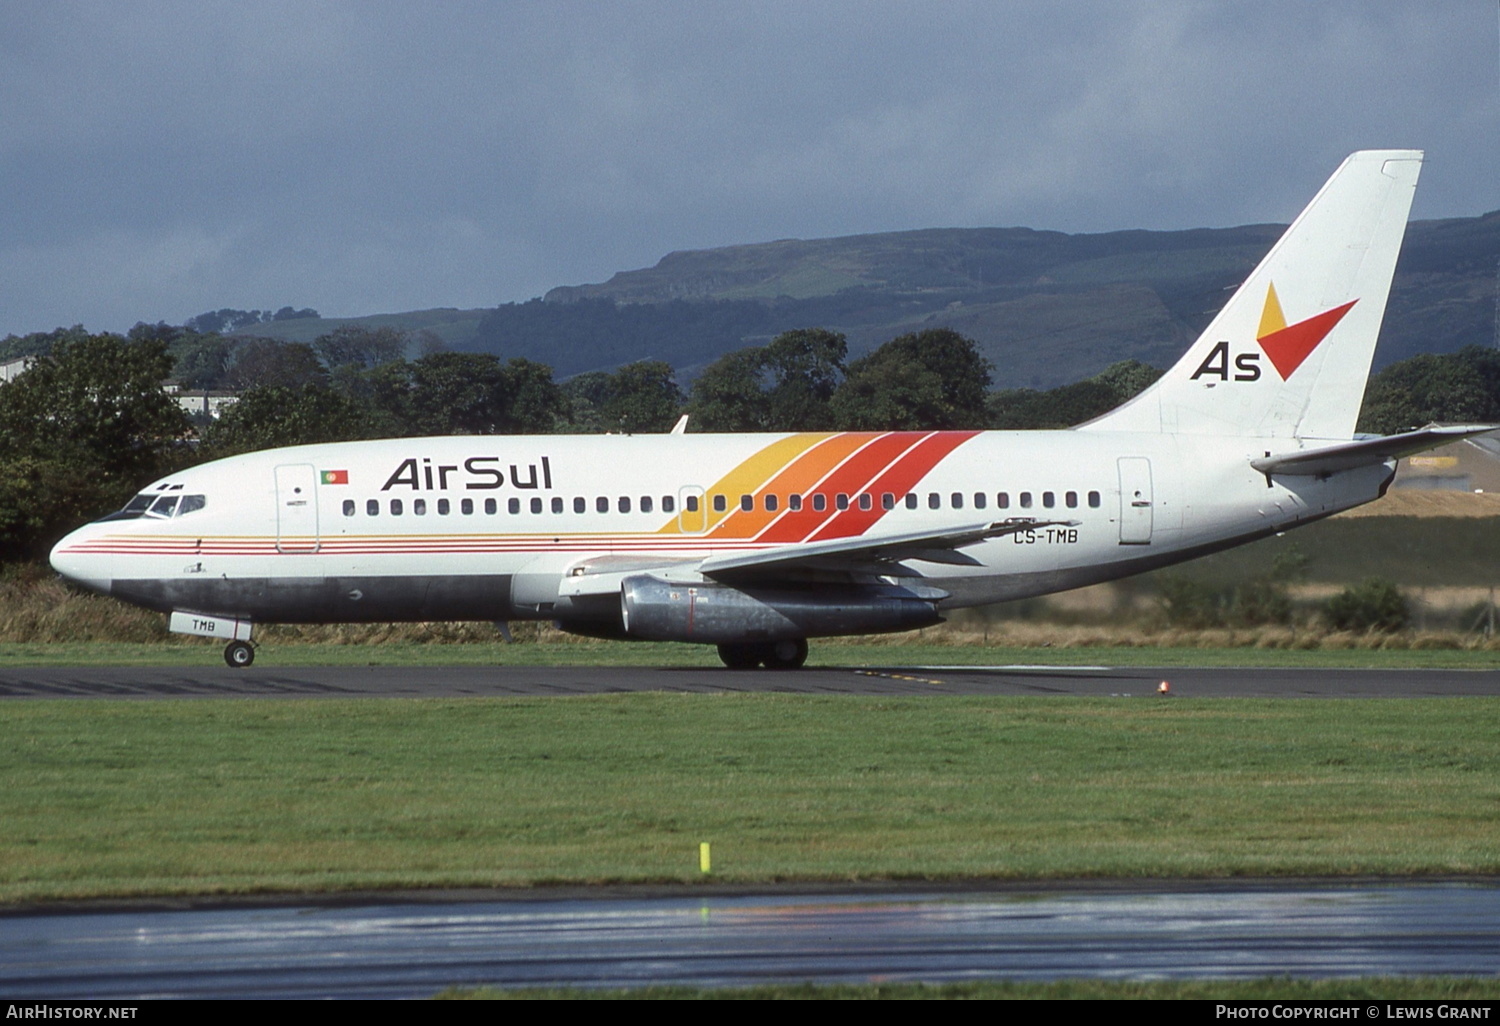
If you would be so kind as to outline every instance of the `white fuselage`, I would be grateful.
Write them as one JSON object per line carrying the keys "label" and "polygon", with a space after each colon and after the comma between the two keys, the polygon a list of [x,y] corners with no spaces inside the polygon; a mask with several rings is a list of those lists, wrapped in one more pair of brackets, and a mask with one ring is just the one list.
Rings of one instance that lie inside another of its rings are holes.
{"label": "white fuselage", "polygon": [[[692,583],[697,562],[714,555],[784,548],[841,538],[876,538],[1022,518],[1052,524],[965,546],[962,561],[903,559],[899,578],[948,593],[935,604],[947,608],[1040,595],[1153,569],[1317,519],[1377,498],[1393,474],[1389,463],[1333,475],[1267,479],[1248,463],[1263,454],[1263,440],[1205,435],[1057,431],[799,434],[795,435],[468,436],[309,445],[232,457],[173,474],[141,494],[203,497],[178,515],[108,519],[80,528],[57,545],[52,558],[57,570],[98,590],[162,611],[188,611],[260,622],[553,619],[582,621],[618,616],[619,600],[585,602],[569,582],[613,570],[649,569]],[[788,583],[817,584],[815,568],[788,576]]]}

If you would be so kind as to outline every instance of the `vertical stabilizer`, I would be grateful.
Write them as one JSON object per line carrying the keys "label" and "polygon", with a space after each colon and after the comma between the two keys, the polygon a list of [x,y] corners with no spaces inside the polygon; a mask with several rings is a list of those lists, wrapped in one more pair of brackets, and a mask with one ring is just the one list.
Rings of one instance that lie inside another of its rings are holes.
{"label": "vertical stabilizer", "polygon": [[1137,431],[1319,439],[1352,438],[1422,160],[1421,150],[1360,151],[1348,157],[1178,363],[1146,392],[1079,430]]}

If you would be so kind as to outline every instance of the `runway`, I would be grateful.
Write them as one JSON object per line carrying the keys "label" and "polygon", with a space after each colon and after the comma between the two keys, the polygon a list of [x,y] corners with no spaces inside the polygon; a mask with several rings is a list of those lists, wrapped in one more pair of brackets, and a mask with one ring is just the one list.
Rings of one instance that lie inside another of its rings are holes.
{"label": "runway", "polygon": [[1500,888],[1478,884],[1186,885],[997,892],[815,893],[678,894],[575,900],[535,891],[503,900],[381,902],[0,917],[0,996],[18,999],[257,998],[422,998],[450,986],[637,987],[655,983],[718,987],[774,982],[839,983],[1102,978],[1116,980],[1448,974],[1490,976],[1500,962]]}
{"label": "runway", "polygon": [[233,669],[215,666],[198,668],[118,667],[0,669],[0,699],[55,698],[127,699],[273,697],[285,698],[562,696],[653,691],[700,693],[747,692],[882,695],[1013,695],[1114,697],[1158,700],[1158,686],[1166,680],[1174,697],[1375,698],[1380,697],[1500,696],[1500,670],[1403,669],[1395,670],[1286,668],[958,666],[839,668],[808,668],[798,671],[735,671],[714,667],[338,667]]}

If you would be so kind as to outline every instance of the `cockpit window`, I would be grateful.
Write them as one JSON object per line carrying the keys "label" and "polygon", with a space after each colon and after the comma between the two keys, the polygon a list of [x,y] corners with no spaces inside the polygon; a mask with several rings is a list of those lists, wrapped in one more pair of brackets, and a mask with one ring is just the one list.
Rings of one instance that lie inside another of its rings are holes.
{"label": "cockpit window", "polygon": [[188,495],[184,496],[143,493],[135,496],[120,510],[101,518],[99,522],[135,519],[145,516],[156,518],[166,518],[185,515],[206,508],[206,497],[202,495]]}

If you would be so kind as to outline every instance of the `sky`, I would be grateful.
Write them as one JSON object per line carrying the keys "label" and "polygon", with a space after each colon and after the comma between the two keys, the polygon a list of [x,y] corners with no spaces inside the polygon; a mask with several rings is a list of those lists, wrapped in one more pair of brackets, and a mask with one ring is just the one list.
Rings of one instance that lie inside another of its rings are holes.
{"label": "sky", "polygon": [[138,321],[179,323],[208,309],[314,307],[325,316],[494,306],[653,264],[672,250],[933,227],[1021,226],[1076,232],[1288,222],[1351,150],[1416,146],[1428,152],[1413,217],[1474,216],[1500,207],[1500,10],[1496,0],[1318,0],[1083,2],[818,0],[408,2],[6,0],[0,7],[0,337],[82,323],[91,330],[124,331]]}

